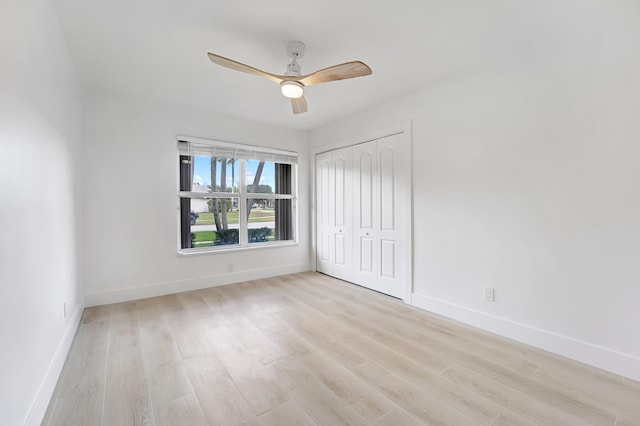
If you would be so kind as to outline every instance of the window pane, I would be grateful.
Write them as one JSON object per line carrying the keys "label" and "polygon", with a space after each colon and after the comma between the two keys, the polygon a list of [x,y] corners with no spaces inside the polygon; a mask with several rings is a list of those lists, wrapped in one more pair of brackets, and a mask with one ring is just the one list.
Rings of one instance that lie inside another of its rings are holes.
{"label": "window pane", "polygon": [[260,243],[270,241],[274,241],[275,217],[275,210],[273,206],[275,200],[253,200],[253,206],[250,211],[248,223],[248,239],[249,243]]}
{"label": "window pane", "polygon": [[[192,187],[189,191],[206,193],[209,192],[223,192],[238,193],[239,185],[238,164],[238,160],[233,158],[209,157],[205,156],[195,156],[193,157],[192,180]],[[181,183],[181,190],[184,190]]]}
{"label": "window pane", "polygon": [[275,163],[253,160],[246,160],[246,177],[247,193],[266,193],[273,194],[275,187]]}
{"label": "window pane", "polygon": [[275,240],[294,240],[293,221],[292,200],[288,199],[282,199],[278,200],[275,200],[275,216],[276,220],[275,225]]}
{"label": "window pane", "polygon": [[182,248],[197,248],[235,244],[239,244],[239,213],[238,209],[239,203],[239,198],[212,198],[208,199],[188,198],[181,198]]}
{"label": "window pane", "polygon": [[250,244],[255,243],[262,243],[272,241],[294,240],[292,225],[292,200],[286,199],[278,200],[254,200],[250,211],[248,223],[248,241]]}

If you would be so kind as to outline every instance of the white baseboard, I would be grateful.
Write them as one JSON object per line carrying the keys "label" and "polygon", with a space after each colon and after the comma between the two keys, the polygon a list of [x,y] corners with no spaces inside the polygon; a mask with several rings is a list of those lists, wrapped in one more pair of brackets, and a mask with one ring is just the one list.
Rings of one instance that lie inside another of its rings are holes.
{"label": "white baseboard", "polygon": [[244,271],[232,272],[189,279],[166,282],[160,282],[154,284],[109,291],[85,294],[85,302],[87,307],[109,304],[165,295],[181,292],[195,290],[240,282],[282,275],[309,271],[310,268],[308,263],[302,263]]}
{"label": "white baseboard", "polygon": [[80,323],[84,307],[80,305],[72,314],[69,318],[65,331],[38,391],[37,395],[30,409],[25,425],[32,426],[40,425],[43,419],[55,389],[55,387],[60,376],[68,353]]}
{"label": "white baseboard", "polygon": [[502,336],[560,355],[627,377],[640,382],[640,358],[566,336],[555,333],[458,305],[439,299],[415,293],[410,299],[413,306],[459,321]]}

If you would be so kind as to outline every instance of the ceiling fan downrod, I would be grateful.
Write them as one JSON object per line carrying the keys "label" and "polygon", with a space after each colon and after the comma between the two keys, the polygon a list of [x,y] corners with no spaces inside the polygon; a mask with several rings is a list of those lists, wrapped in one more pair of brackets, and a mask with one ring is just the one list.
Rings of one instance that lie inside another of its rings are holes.
{"label": "ceiling fan downrod", "polygon": [[304,57],[305,49],[305,44],[300,41],[290,41],[287,45],[287,55],[292,58],[291,63],[287,65],[286,76],[301,76],[301,66],[297,63],[297,59]]}

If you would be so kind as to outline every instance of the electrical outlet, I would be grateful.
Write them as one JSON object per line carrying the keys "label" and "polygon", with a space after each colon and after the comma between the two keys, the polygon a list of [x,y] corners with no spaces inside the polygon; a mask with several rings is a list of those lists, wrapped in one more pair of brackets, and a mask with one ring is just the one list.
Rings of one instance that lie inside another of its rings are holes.
{"label": "electrical outlet", "polygon": [[67,314],[67,303],[65,300],[63,303],[63,318],[65,318],[66,320]]}
{"label": "electrical outlet", "polygon": [[233,272],[234,270],[234,265],[233,263],[229,263],[228,262],[227,267],[228,272]]}
{"label": "electrical outlet", "polygon": [[490,287],[485,287],[483,290],[484,301],[493,302],[495,301],[495,289]]}

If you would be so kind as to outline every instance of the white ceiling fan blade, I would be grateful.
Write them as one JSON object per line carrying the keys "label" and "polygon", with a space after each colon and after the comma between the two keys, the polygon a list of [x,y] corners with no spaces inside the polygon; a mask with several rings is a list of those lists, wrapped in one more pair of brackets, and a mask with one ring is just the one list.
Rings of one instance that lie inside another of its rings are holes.
{"label": "white ceiling fan blade", "polygon": [[302,97],[296,98],[291,98],[291,104],[294,115],[295,114],[303,113],[308,111],[308,108],[306,100],[303,95]]}
{"label": "white ceiling fan blade", "polygon": [[266,72],[250,66],[228,58],[218,55],[212,53],[208,53],[208,56],[211,61],[216,64],[230,69],[239,71],[254,75],[261,77],[266,78],[279,84],[286,79],[286,77]]}
{"label": "white ceiling fan blade", "polygon": [[315,84],[340,80],[364,76],[372,74],[372,71],[370,67],[361,61],[352,61],[322,69],[308,75],[300,77],[296,80],[306,86]]}

